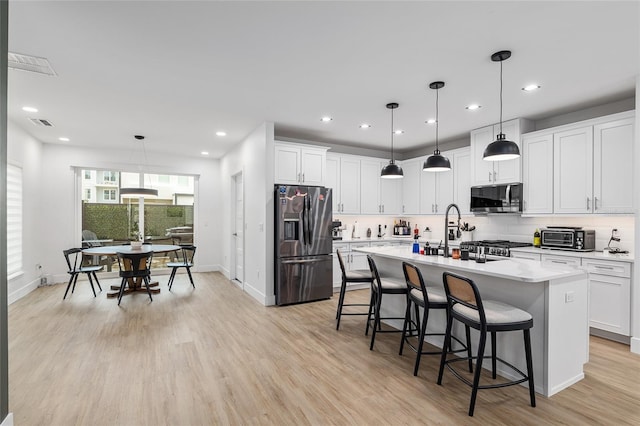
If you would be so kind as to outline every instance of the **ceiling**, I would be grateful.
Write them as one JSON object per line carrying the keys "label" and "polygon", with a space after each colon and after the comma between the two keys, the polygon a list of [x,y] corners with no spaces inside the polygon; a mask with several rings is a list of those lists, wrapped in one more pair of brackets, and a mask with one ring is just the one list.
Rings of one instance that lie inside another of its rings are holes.
{"label": "ceiling", "polygon": [[[472,129],[499,122],[499,65],[489,59],[493,52],[510,49],[514,55],[504,63],[504,120],[519,117],[537,119],[634,96],[636,76],[640,75],[639,2],[481,2],[435,2],[219,1],[197,2],[173,1],[107,2],[11,1],[9,10],[9,51],[47,58],[58,75],[53,77],[11,69],[9,73],[9,118],[42,142],[130,150],[136,134],[146,135],[146,150],[194,157],[207,150],[211,158],[220,158],[263,122],[274,122],[277,136],[385,150],[390,146],[391,116],[385,105],[391,101],[401,104],[394,114],[395,127],[405,131],[393,139],[397,150],[406,152],[435,143],[435,128],[424,121],[435,116],[435,91],[428,88],[431,81],[442,80],[447,84],[439,93],[440,141],[463,137]],[[27,118],[49,119],[55,127],[35,127]],[[533,82],[543,87],[529,94],[520,89]],[[483,107],[473,112],[464,108],[474,101]],[[22,106],[38,107],[38,113],[25,113]],[[327,124],[319,120],[326,114],[334,119]],[[365,121],[373,126],[365,131],[358,126]],[[226,131],[225,137],[216,136],[216,131]],[[69,137],[69,142],[59,142],[58,137]]]}

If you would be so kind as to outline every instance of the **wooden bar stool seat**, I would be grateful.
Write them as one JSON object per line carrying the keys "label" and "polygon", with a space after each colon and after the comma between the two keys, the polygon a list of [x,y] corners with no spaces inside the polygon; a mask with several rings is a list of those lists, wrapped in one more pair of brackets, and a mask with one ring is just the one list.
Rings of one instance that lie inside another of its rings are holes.
{"label": "wooden bar stool seat", "polygon": [[362,306],[360,307],[371,306],[371,300],[369,304],[357,303],[344,303],[346,288],[349,283],[367,283],[371,284],[373,280],[370,270],[353,270],[347,271],[345,267],[343,259],[339,249],[337,249],[336,254],[338,258],[341,270],[342,278],[339,298],[336,315],[336,330],[339,329],[341,317],[343,315],[369,315],[365,312],[343,312],[343,308],[345,307]]}

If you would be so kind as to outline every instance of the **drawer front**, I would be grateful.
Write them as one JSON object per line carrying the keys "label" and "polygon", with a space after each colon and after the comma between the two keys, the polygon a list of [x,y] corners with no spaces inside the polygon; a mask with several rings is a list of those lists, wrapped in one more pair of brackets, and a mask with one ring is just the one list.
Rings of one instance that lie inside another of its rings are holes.
{"label": "drawer front", "polygon": [[578,268],[581,267],[581,258],[562,256],[543,254],[541,257],[542,262],[546,264],[553,265],[564,265],[576,267]]}
{"label": "drawer front", "polygon": [[339,249],[341,253],[346,253],[350,251],[350,247],[349,243],[339,243],[333,242],[332,250],[334,254],[338,249]]}
{"label": "drawer front", "polygon": [[631,267],[630,263],[624,262],[584,259],[583,263],[587,272],[591,274],[592,273],[600,274],[610,276],[614,276],[630,278],[631,274]]}
{"label": "drawer front", "polygon": [[511,257],[513,258],[530,259],[528,260],[540,261],[541,259],[541,254],[531,253],[517,252],[511,251]]}

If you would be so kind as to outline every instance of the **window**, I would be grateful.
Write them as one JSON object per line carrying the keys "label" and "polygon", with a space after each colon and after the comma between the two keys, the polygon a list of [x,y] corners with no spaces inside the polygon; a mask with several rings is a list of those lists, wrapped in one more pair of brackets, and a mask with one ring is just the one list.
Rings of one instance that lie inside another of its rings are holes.
{"label": "window", "polygon": [[88,180],[91,179],[91,171],[89,170],[85,170],[84,173],[84,179]]}
{"label": "window", "polygon": [[103,199],[106,200],[116,200],[116,190],[114,189],[105,189],[107,190],[103,190]]}
{"label": "window", "polygon": [[84,191],[84,195],[83,200],[88,201],[91,199],[91,189],[85,189]]}
{"label": "window", "polygon": [[103,174],[103,182],[114,182],[114,184],[117,180],[117,173],[112,171],[104,171]]}
{"label": "window", "polygon": [[22,168],[9,164],[7,166],[7,250],[7,278],[10,279],[23,274],[22,243],[22,227],[23,220],[22,215],[23,205]]}
{"label": "window", "polygon": [[178,185],[181,186],[189,186],[190,184],[190,178],[187,176],[178,176]]}
{"label": "window", "polygon": [[170,177],[167,175],[158,175],[158,182],[161,183],[169,184],[170,182]]}

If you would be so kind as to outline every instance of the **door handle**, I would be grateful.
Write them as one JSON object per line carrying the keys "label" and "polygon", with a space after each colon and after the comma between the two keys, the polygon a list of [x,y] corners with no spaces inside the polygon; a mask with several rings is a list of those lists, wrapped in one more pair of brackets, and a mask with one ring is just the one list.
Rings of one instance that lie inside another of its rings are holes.
{"label": "door handle", "polygon": [[302,173],[302,182],[306,181],[305,180],[305,175],[306,174]]}
{"label": "door handle", "polygon": [[238,236],[237,232],[235,232],[231,234],[233,235],[231,236],[236,236],[237,237]]}
{"label": "door handle", "polygon": [[492,180],[492,173],[493,172],[489,171],[489,182],[493,181]]}
{"label": "door handle", "polygon": [[588,197],[586,198],[587,204],[587,210],[590,210],[590,198]]}
{"label": "door handle", "polygon": [[596,197],[594,197],[594,210],[597,210],[598,208],[598,198]]}
{"label": "door handle", "polygon": [[496,173],[494,170],[493,175],[493,180],[495,183],[496,179]]}

